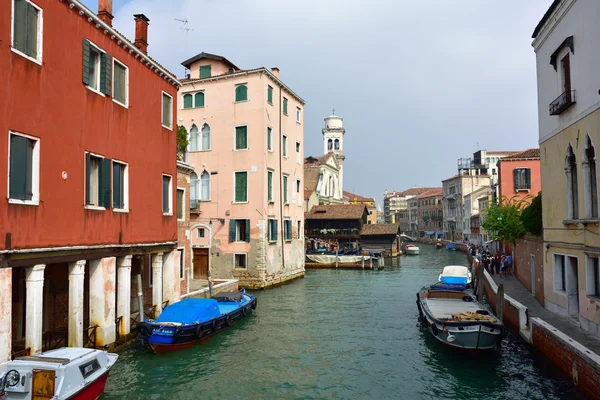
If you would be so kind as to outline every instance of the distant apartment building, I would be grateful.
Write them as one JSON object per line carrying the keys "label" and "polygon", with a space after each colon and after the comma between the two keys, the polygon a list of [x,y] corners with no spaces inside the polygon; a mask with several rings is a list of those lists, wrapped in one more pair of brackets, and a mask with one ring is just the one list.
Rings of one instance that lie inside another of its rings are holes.
{"label": "distant apartment building", "polygon": [[[464,227],[464,221],[467,216],[464,213],[464,209],[465,197],[472,193],[472,192],[481,188],[490,186],[490,177],[487,175],[477,175],[474,170],[469,174],[459,174],[442,181],[443,191],[442,205],[443,207],[443,230],[445,239],[456,241],[469,240],[463,235]],[[470,214],[468,216],[470,225]]]}
{"label": "distant apartment building", "polygon": [[400,211],[408,209],[408,199],[423,193],[433,188],[420,188],[415,187],[401,192],[386,192],[384,195],[384,223],[399,223],[399,221],[395,220],[395,215]]}
{"label": "distant apartment building", "polygon": [[408,202],[409,226],[410,235],[415,237],[419,235],[419,217],[418,219],[419,204],[418,197],[414,196],[409,199]]}
{"label": "distant apartment building", "polygon": [[410,214],[408,209],[404,209],[396,212],[393,217],[394,223],[399,225],[400,231],[405,234],[409,234],[410,232]]}
{"label": "distant apartment building", "polygon": [[419,236],[424,236],[437,237],[442,234],[443,222],[442,192],[442,188],[433,188],[417,196],[418,200],[418,226]]}
{"label": "distant apartment building", "polygon": [[502,158],[498,164],[498,192],[499,198],[513,199],[517,201],[527,198],[530,200],[538,194],[541,190],[540,157],[540,149],[530,149]]}
{"label": "distant apartment building", "polygon": [[303,229],[304,211],[303,192],[304,100],[280,79],[278,69],[259,68],[242,70],[223,56],[201,53],[181,63],[189,72],[177,97],[178,122],[188,130],[190,143],[185,158],[195,171],[191,178],[190,196],[192,213],[189,229],[192,240],[193,279],[206,279],[205,270],[200,265],[207,265],[213,278],[239,280],[239,285],[251,288],[263,288],[302,276],[304,272],[304,252]]}
{"label": "distant apartment building", "polygon": [[368,214],[367,220],[367,224],[377,224],[377,207],[374,198],[365,197],[352,193],[348,191],[344,191],[343,194],[344,204],[363,204],[367,206]]}
{"label": "distant apartment building", "polygon": [[[479,204],[479,199],[482,197],[486,197],[491,196],[491,188],[487,186],[483,186],[464,196],[462,215],[462,232],[464,239],[476,244],[480,244],[480,238],[479,221],[478,216],[480,215]],[[470,229],[473,227],[477,228],[475,232]],[[474,234],[476,235],[474,239]]]}
{"label": "distant apartment building", "polygon": [[461,158],[457,160],[458,168],[458,174],[489,175],[490,177],[490,186],[492,190],[492,199],[495,205],[499,197],[498,184],[499,182],[498,177],[499,173],[498,166],[499,161],[505,157],[506,157],[518,152],[516,151],[479,150],[473,153],[473,157],[465,158]]}
{"label": "distant apartment building", "polygon": [[554,0],[533,32],[533,46],[536,54],[541,175],[541,187],[543,199],[543,222],[544,258],[531,261],[544,264],[544,305],[549,311],[577,320],[581,327],[600,337],[600,262],[600,215],[598,181],[598,156],[594,147],[600,143],[600,103],[598,99],[600,56],[597,40],[600,35],[600,3],[596,0]]}

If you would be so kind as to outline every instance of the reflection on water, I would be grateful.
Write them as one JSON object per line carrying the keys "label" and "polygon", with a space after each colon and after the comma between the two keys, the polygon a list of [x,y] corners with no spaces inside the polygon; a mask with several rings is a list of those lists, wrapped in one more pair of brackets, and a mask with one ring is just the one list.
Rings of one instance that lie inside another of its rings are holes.
{"label": "reflection on water", "polygon": [[444,265],[466,265],[466,255],[420,244],[421,255],[386,259],[386,268],[380,271],[324,270],[307,272],[306,277],[281,287],[254,293],[260,299],[257,313],[204,344],[182,352],[155,355],[134,342],[121,352],[121,358],[111,374],[104,399],[278,399],[285,398],[350,399],[361,398],[386,399],[547,399],[577,398],[570,384],[560,378],[534,357],[529,348],[507,333],[500,349],[477,356],[468,356],[443,347],[418,323],[415,293],[423,286],[434,282]]}

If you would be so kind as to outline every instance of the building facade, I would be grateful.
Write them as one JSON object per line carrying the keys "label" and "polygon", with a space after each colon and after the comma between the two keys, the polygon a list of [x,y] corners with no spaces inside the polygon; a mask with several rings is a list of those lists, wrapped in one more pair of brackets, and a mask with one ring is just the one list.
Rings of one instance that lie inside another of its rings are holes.
{"label": "building facade", "polygon": [[401,192],[386,192],[384,195],[384,223],[399,223],[399,221],[395,220],[395,215],[402,210],[408,210],[408,200],[413,197],[421,194],[433,188],[419,187],[415,187]]}
{"label": "building facade", "polygon": [[478,150],[473,153],[473,158],[464,158],[458,159],[458,174],[489,175],[490,177],[490,185],[492,192],[492,199],[495,205],[498,201],[499,197],[499,172],[498,165],[501,159],[516,153],[516,151]]}
{"label": "building facade", "polygon": [[[0,100],[0,156],[1,196],[7,200],[0,203],[0,288],[0,362],[10,359],[11,354],[35,354],[57,345],[53,338],[60,338],[60,346],[111,345],[119,336],[128,334],[138,288],[134,275],[142,275],[144,300],[154,316],[161,311],[164,303],[177,301],[181,287],[176,277],[179,254],[176,249],[177,221],[175,213],[176,143],[174,100],[180,84],[176,77],[147,55],[149,19],[140,14],[135,16],[136,38],[133,43],[112,27],[112,1],[99,0],[97,16],[79,1],[59,2],[51,0],[6,0],[0,6],[0,85],[4,88]],[[138,318],[143,317],[145,310],[139,310]]]}
{"label": "building facade", "polygon": [[443,212],[443,226],[444,238],[447,240],[458,241],[469,240],[463,235],[464,225],[466,220],[470,225],[470,213],[467,217],[464,212],[465,197],[477,189],[490,186],[490,178],[488,175],[460,174],[442,181],[443,189],[443,196],[442,200]]}
{"label": "building facade", "polygon": [[533,47],[536,55],[538,99],[539,133],[545,257],[544,268],[544,304],[548,310],[575,320],[585,329],[600,337],[600,263],[600,226],[598,197],[596,144],[600,143],[600,103],[598,99],[600,76],[596,72],[600,66],[600,54],[596,38],[600,36],[598,17],[600,13],[600,3],[594,0],[555,0],[536,28],[533,35]]}
{"label": "building facade", "polygon": [[428,236],[433,236],[437,237],[438,233],[442,233],[443,223],[442,190],[442,188],[434,188],[418,196],[419,205],[418,212],[419,223],[418,224],[420,233],[424,233]]}
{"label": "building facade", "polygon": [[540,153],[539,149],[529,149],[522,152],[518,153],[502,158],[498,164],[498,194],[500,199],[505,198],[509,200],[512,199],[517,202],[524,199],[529,202],[541,191],[540,157]]}
{"label": "building facade", "polygon": [[317,205],[334,204],[342,204],[343,200],[340,183],[341,183],[339,174],[340,170],[340,166],[337,158],[333,152],[330,152],[318,158],[312,157],[307,157],[304,161],[304,210],[307,212],[311,210],[313,206]]}
{"label": "building facade", "polygon": [[[491,187],[484,186],[470,193],[464,197],[464,201],[462,213],[463,217],[462,223],[463,227],[463,237],[467,240],[475,244],[481,245],[480,219],[479,198],[491,196]],[[475,231],[471,231],[472,226],[476,228]]]}
{"label": "building facade", "polygon": [[184,159],[196,170],[191,180],[192,217],[190,223],[190,235],[198,242],[192,246],[193,260],[193,279],[205,279],[209,268],[213,279],[238,279],[241,286],[252,288],[263,288],[304,275],[304,260],[303,221],[304,217],[303,182],[304,100],[281,81],[277,67],[270,70],[263,67],[249,70],[242,70],[222,56],[202,53],[182,63],[189,71],[177,98],[178,122],[188,130],[190,143]]}
{"label": "building facade", "polygon": [[419,220],[418,216],[419,212],[419,203],[418,196],[414,196],[408,200],[409,227],[409,234],[414,237],[419,237]]}
{"label": "building facade", "polygon": [[367,224],[377,224],[377,207],[374,198],[370,198],[361,196],[344,190],[343,194],[344,204],[363,204],[367,207],[368,213]]}

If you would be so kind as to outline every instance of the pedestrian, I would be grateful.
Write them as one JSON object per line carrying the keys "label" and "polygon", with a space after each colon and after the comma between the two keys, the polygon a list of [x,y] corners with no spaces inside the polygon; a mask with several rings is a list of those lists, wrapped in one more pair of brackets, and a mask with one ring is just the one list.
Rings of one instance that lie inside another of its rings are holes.
{"label": "pedestrian", "polygon": [[485,270],[489,273],[493,274],[493,271],[490,270],[490,261],[489,257],[485,256],[484,257],[482,262]]}
{"label": "pedestrian", "polygon": [[513,272],[512,267],[513,263],[513,259],[511,254],[509,254],[506,256],[507,272],[509,274]]}
{"label": "pedestrian", "polygon": [[495,272],[496,274],[500,274],[501,262],[501,257],[499,253],[496,253],[495,257],[494,258],[494,262]]}

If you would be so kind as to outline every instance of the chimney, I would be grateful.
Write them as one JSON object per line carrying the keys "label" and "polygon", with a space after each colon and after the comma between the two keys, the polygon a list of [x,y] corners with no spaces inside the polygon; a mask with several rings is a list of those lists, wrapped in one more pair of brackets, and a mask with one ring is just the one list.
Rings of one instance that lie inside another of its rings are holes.
{"label": "chimney", "polygon": [[135,40],[134,45],[139,49],[145,54],[147,54],[147,49],[148,45],[147,38],[148,28],[148,24],[150,20],[143,14],[135,14],[134,17],[136,25],[135,34]]}
{"label": "chimney", "polygon": [[277,78],[279,78],[279,71],[280,71],[278,67],[274,67],[270,70],[272,70],[272,74]]}
{"label": "chimney", "polygon": [[110,26],[112,26],[113,15],[112,14],[112,0],[99,0],[98,3],[98,15],[100,19]]}

